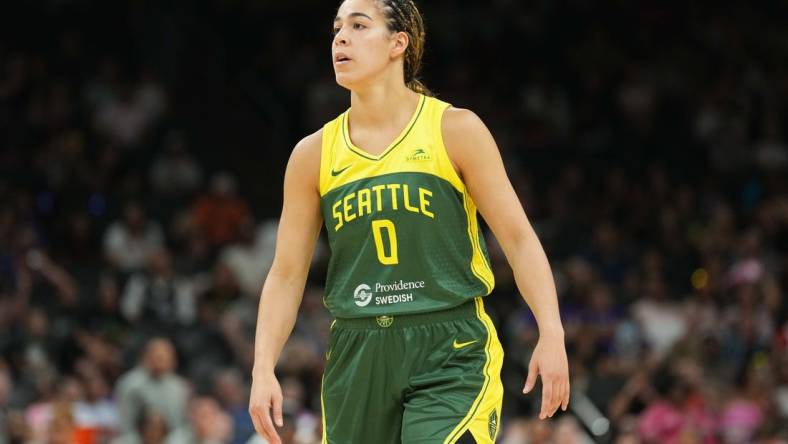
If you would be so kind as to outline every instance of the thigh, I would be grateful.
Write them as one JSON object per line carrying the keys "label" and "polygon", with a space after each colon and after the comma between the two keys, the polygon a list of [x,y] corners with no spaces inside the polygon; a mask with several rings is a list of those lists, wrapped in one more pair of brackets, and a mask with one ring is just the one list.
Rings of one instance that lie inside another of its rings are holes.
{"label": "thigh", "polygon": [[429,356],[423,360],[423,367],[410,378],[410,390],[406,396],[402,430],[402,444],[493,443],[498,432],[503,393],[500,375],[503,358],[503,351],[491,321],[480,305],[477,318],[436,325],[429,336],[435,338],[429,346]]}
{"label": "thigh", "polygon": [[396,349],[395,338],[385,333],[373,331],[332,329],[321,392],[323,414],[324,444],[367,444],[371,443],[390,444],[399,444],[401,440],[403,387],[400,381],[404,380],[399,366],[392,366],[393,357],[392,349]]}

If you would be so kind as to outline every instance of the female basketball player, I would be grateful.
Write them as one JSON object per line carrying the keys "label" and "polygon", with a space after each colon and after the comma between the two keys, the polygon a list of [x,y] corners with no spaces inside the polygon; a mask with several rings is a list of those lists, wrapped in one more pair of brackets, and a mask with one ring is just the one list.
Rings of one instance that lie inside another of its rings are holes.
{"label": "female basketball player", "polygon": [[324,303],[337,320],[331,326],[322,390],[324,443],[351,444],[493,442],[498,432],[503,391],[500,376],[503,352],[490,318],[485,313],[482,297],[490,293],[494,284],[484,241],[476,219],[477,207],[500,243],[515,274],[518,287],[537,319],[540,336],[531,360],[524,392],[532,390],[538,373],[543,383],[540,418],[551,417],[560,405],[565,411],[569,398],[568,366],[552,275],[545,254],[508,179],[497,146],[484,124],[475,114],[431,97],[429,91],[417,80],[425,39],[422,18],[412,0],[345,0],[335,16],[332,54],[337,84],[351,91],[351,108],[297,144],[288,162],[284,182],[284,198],[274,262],[262,289],[256,338],[250,410],[257,431],[273,444],[281,442],[273,424],[282,425],[282,393],[274,372],[275,363],[294,325],[314,246],[324,223],[331,249]]}

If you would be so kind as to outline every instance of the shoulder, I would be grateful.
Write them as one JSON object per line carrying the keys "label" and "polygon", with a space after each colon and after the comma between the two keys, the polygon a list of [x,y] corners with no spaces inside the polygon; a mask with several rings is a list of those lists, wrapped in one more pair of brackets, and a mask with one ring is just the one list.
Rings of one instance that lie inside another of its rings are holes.
{"label": "shoulder", "polygon": [[444,141],[448,148],[456,150],[469,146],[473,146],[481,139],[491,137],[488,128],[477,114],[468,109],[452,107],[451,106],[445,110],[441,123],[441,130]]}
{"label": "shoulder", "polygon": [[441,123],[441,131],[444,144],[451,160],[461,169],[465,165],[471,165],[480,154],[489,151],[497,151],[497,147],[487,127],[480,117],[471,110],[450,106],[444,111]]}
{"label": "shoulder", "polygon": [[306,161],[315,157],[319,163],[320,154],[322,146],[322,139],[323,129],[321,128],[303,138],[295,145],[291,154],[291,158],[295,158]]}
{"label": "shoulder", "polygon": [[480,117],[475,113],[468,109],[450,106],[443,112],[442,125],[442,129],[444,133],[448,132],[452,133],[478,130],[482,128],[486,128]]}
{"label": "shoulder", "polygon": [[322,128],[308,135],[300,140],[295,146],[291,152],[287,167],[287,174],[293,174],[312,183],[317,184],[319,179],[320,162],[322,145],[322,137],[323,131]]}
{"label": "shoulder", "polygon": [[127,391],[136,388],[144,383],[145,377],[144,371],[139,367],[134,367],[119,378],[115,388],[119,391]]}

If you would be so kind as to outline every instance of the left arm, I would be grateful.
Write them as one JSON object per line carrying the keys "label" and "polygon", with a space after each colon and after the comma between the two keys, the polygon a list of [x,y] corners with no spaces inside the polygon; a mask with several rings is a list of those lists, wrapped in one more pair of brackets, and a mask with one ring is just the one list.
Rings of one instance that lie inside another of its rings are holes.
{"label": "left arm", "polygon": [[480,213],[491,229],[500,244],[513,271],[517,287],[535,316],[539,329],[540,337],[531,359],[524,393],[530,391],[535,383],[537,374],[541,374],[543,386],[540,420],[553,415],[560,405],[566,411],[569,399],[568,363],[564,343],[564,333],[560,318],[555,286],[549,263],[542,247],[507,176],[499,150],[491,134],[479,117],[469,110],[450,108],[443,113],[442,132],[446,148]]}

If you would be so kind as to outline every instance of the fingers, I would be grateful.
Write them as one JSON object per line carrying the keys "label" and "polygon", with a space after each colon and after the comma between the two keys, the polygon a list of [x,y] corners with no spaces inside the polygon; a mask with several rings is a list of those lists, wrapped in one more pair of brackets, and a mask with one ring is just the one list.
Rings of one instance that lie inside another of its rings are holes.
{"label": "fingers", "polygon": [[283,426],[282,403],[283,405],[282,395],[275,395],[272,400],[273,400],[273,414],[274,420],[277,426],[281,427]]}
{"label": "fingers", "polygon": [[542,379],[542,393],[541,410],[539,415],[539,419],[544,419],[551,415],[551,409],[553,401],[553,393],[554,389],[553,386],[552,381],[548,381],[543,374]]}
{"label": "fingers", "polygon": [[[264,406],[257,405],[250,408],[250,414],[256,431],[271,444],[281,444],[281,440],[271,420],[268,404]],[[281,422],[281,399],[279,405],[279,414],[280,416],[278,422]]]}
{"label": "fingers", "polygon": [[[526,382],[523,392],[527,393],[531,391],[535,385],[538,375],[542,380],[542,396],[539,419],[551,418],[560,407],[566,412],[570,397],[569,392],[570,388],[568,366],[565,350],[558,350],[564,353],[546,353],[547,348],[541,348],[542,343],[540,339],[530,360]],[[563,344],[553,344],[556,348]]]}
{"label": "fingers", "polygon": [[564,399],[567,382],[564,378],[560,377],[555,377],[553,384],[554,389],[552,394],[553,396],[549,416],[552,417],[555,413],[561,406]]}
{"label": "fingers", "polygon": [[258,418],[258,416],[254,407],[250,407],[249,412],[251,418],[253,423],[254,428],[257,433],[261,433],[263,432],[263,428],[261,423]]}
{"label": "fingers", "polygon": [[[539,416],[540,420],[548,417],[552,417],[559,407],[568,403],[568,383],[565,378],[561,378],[556,376],[548,376],[542,375],[542,395],[541,410]],[[539,374],[539,368],[536,359],[532,359],[529,364],[529,369],[523,393],[527,393],[531,391],[535,385],[537,377]]]}
{"label": "fingers", "polygon": [[562,401],[563,395],[563,379],[556,377],[553,382],[553,388],[549,416],[552,417],[560,406]]}
{"label": "fingers", "polygon": [[560,407],[564,412],[567,409],[569,400],[569,383],[567,379],[562,377],[542,375],[542,395],[541,410],[539,416],[540,420],[553,416]]}
{"label": "fingers", "polygon": [[250,410],[250,415],[252,419],[254,427],[256,432],[263,437],[266,441],[270,441],[270,438],[263,424],[263,420],[262,419],[263,415],[262,411],[262,407],[251,407]]}
{"label": "fingers", "polygon": [[262,422],[263,430],[265,437],[269,442],[271,444],[281,444],[281,441],[278,435],[271,419],[270,412],[268,407],[263,409]]}
{"label": "fingers", "polygon": [[259,407],[250,407],[249,412],[256,432],[262,436],[268,441],[268,437],[262,422],[262,414]]}
{"label": "fingers", "polygon": [[532,357],[531,361],[530,359],[526,382],[522,393],[528,393],[532,390],[535,385],[538,372],[538,367],[536,363],[536,360]]}

